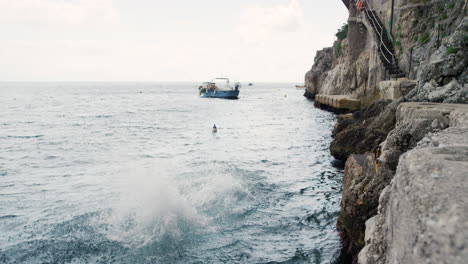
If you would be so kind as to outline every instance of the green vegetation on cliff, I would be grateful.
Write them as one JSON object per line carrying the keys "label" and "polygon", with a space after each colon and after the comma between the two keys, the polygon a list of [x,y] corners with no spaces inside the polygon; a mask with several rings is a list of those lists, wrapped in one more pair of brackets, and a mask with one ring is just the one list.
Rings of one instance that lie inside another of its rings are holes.
{"label": "green vegetation on cliff", "polygon": [[349,25],[346,23],[345,25],[344,23],[340,29],[339,28],[336,34],[335,35],[340,41],[346,38],[348,33]]}

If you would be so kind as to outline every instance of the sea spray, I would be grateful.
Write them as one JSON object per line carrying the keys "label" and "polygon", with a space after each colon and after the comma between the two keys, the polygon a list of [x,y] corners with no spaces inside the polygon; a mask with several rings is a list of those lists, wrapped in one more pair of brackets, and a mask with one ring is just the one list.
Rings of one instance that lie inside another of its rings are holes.
{"label": "sea spray", "polygon": [[113,205],[111,211],[106,220],[109,228],[106,232],[107,236],[112,240],[119,241],[130,247],[143,247],[151,243],[159,240],[165,236],[169,236],[176,239],[188,233],[195,233],[198,228],[206,226],[207,220],[201,215],[197,211],[187,199],[186,195],[180,192],[177,181],[172,177],[167,170],[164,170],[165,166],[133,166],[132,168],[119,174],[116,179],[115,187],[119,192],[118,198]]}
{"label": "sea spray", "polygon": [[143,247],[169,237],[173,241],[181,240],[189,236],[194,236],[201,230],[205,232],[216,232],[218,226],[217,222],[224,222],[229,221],[229,217],[238,215],[248,209],[249,205],[242,205],[243,201],[254,200],[241,183],[238,175],[232,175],[223,170],[221,166],[212,163],[203,174],[181,173],[174,169],[174,164],[161,162],[157,164],[136,166],[117,175],[114,188],[120,192],[119,197],[114,203],[110,212],[100,219],[107,223],[105,232],[109,239],[121,242],[129,247],[136,248]]}

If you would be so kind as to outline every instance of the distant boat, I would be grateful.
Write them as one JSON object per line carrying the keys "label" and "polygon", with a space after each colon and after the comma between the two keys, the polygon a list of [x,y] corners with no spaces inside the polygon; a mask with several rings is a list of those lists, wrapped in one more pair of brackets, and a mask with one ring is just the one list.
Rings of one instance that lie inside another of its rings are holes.
{"label": "distant boat", "polygon": [[202,83],[199,87],[199,93],[201,97],[214,98],[234,99],[238,99],[239,91],[241,87],[240,83],[236,83],[232,87],[228,78],[215,78],[210,82],[206,82]]}
{"label": "distant boat", "polygon": [[304,89],[307,87],[303,85],[296,85],[294,86],[298,89]]}
{"label": "distant boat", "polygon": [[248,83],[248,86],[253,86],[253,83]]}

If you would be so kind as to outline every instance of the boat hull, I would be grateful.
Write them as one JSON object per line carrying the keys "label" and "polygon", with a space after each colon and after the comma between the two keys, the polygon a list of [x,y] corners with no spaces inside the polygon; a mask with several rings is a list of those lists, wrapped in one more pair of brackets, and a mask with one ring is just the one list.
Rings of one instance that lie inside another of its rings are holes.
{"label": "boat hull", "polygon": [[239,94],[239,90],[234,90],[226,91],[218,90],[216,91],[211,91],[203,92],[199,95],[202,97],[211,98],[215,98],[234,99],[238,99]]}

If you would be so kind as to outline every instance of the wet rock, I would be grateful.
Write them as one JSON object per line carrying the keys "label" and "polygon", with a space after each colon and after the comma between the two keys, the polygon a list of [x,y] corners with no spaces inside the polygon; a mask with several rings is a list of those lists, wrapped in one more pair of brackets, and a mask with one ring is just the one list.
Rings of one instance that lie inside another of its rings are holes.
{"label": "wet rock", "polygon": [[355,264],[357,261],[357,255],[364,246],[365,222],[377,213],[378,202],[380,193],[384,187],[388,185],[394,174],[386,165],[379,162],[372,152],[361,155],[351,155],[346,162],[341,206],[341,210],[337,225],[343,244],[344,254],[350,257]]}
{"label": "wet rock", "polygon": [[378,101],[361,110],[354,113],[352,121],[346,120],[341,121],[335,128],[333,132],[334,139],[330,146],[331,153],[336,159],[345,160],[352,154],[362,154],[371,150],[385,140],[388,133],[394,128],[395,122],[395,111],[400,101],[390,102],[392,101]]}

